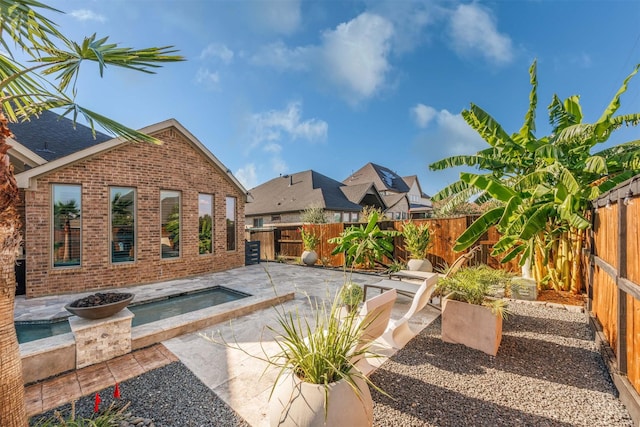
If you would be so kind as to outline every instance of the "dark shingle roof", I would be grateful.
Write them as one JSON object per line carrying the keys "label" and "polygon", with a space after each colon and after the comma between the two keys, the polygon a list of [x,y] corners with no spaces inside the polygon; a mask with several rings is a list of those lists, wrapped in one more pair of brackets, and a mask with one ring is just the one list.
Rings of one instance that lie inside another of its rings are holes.
{"label": "dark shingle roof", "polygon": [[112,136],[96,131],[95,140],[90,128],[78,123],[74,129],[72,120],[61,117],[52,111],[45,111],[38,117],[32,117],[29,121],[18,123],[10,123],[9,127],[14,135],[14,139],[49,162],[97,144],[113,139]]}
{"label": "dark shingle roof", "polygon": [[321,207],[328,210],[336,210],[357,212],[361,210],[362,206],[349,200],[342,191],[343,184],[326,176],[312,170],[285,175],[273,179],[250,190],[253,201],[245,205],[245,215],[254,215],[302,211],[311,206]]}
{"label": "dark shingle roof", "polygon": [[378,191],[388,190],[406,194],[410,189],[405,181],[397,174],[386,167],[371,163],[368,163],[343,181],[344,184],[351,185],[373,182]]}

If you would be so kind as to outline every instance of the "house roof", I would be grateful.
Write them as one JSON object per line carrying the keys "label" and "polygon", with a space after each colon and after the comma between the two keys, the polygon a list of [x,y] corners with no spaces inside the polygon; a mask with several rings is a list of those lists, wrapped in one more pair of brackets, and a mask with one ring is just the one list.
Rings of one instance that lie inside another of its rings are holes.
{"label": "house roof", "polygon": [[390,209],[404,199],[408,198],[405,194],[390,194],[392,195],[387,195],[383,196],[385,203],[388,207],[388,209]]}
{"label": "house roof", "polygon": [[410,175],[412,176],[407,176],[403,177],[403,179],[408,186],[410,187],[415,183],[420,191],[421,197],[426,198],[430,198],[430,196],[423,192],[419,181],[417,175]]}
{"label": "house roof", "polygon": [[344,180],[343,183],[347,185],[352,185],[373,182],[378,191],[391,191],[399,193],[407,193],[410,189],[406,182],[397,174],[388,168],[372,163],[367,163],[367,164]]}
{"label": "house roof", "polygon": [[369,189],[361,188],[345,191],[343,184],[318,172],[311,170],[277,177],[250,190],[253,201],[245,206],[245,212],[246,216],[290,212],[299,212],[311,206],[316,206],[327,210],[359,212],[363,207],[359,202],[357,194],[363,198],[371,193],[371,183],[369,183]]}
{"label": "house roof", "polygon": [[61,116],[51,111],[44,111],[37,117],[32,117],[28,121],[17,123],[9,123],[9,127],[14,135],[13,140],[17,141],[20,145],[46,161],[51,161],[112,139],[112,136],[96,131],[95,138],[90,128],[81,124],[74,125],[72,120]]}
{"label": "house roof", "polygon": [[349,200],[362,206],[369,206],[378,207],[385,209],[386,207],[385,202],[376,189],[373,183],[368,183],[348,186],[343,184],[340,189]]}
{"label": "house roof", "polygon": [[[76,150],[64,156],[59,156],[45,163],[16,175],[16,178],[19,188],[28,188],[34,184],[33,179],[49,172],[89,158],[103,152],[131,142],[118,138],[102,139],[107,135],[102,134],[100,143],[90,143],[93,141],[90,129],[85,126],[78,124],[76,129],[84,128],[83,132],[89,131],[89,139],[84,148],[79,148],[78,140],[75,144]],[[220,169],[243,194],[248,195],[247,191],[226,166],[219,160],[190,132],[175,119],[169,119],[141,129],[139,131],[146,134],[153,134],[172,127],[184,135],[194,148]],[[12,129],[16,138],[21,144],[25,145],[18,137],[29,135],[36,135],[38,132],[23,132],[21,128],[17,133]],[[50,119],[49,124],[53,129],[61,126],[65,129],[69,123]],[[32,122],[25,122],[17,124],[18,128],[30,126]],[[68,132],[68,128],[60,132]]]}

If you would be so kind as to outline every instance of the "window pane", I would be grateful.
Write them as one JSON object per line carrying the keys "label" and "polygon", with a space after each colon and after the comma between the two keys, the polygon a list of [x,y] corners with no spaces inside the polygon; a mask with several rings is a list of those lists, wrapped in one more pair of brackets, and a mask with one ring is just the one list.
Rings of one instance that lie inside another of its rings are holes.
{"label": "window pane", "polygon": [[81,263],[81,186],[75,185],[54,185],[52,193],[53,207],[53,267],[72,266],[79,266]]}
{"label": "window pane", "polygon": [[226,214],[227,236],[227,250],[236,250],[236,199],[233,197],[226,197]]}
{"label": "window pane", "polygon": [[180,193],[176,191],[161,191],[161,248],[162,258],[174,258],[180,256],[180,232],[181,228],[180,205]]}
{"label": "window pane", "polygon": [[135,202],[136,198],[135,189],[131,188],[113,187],[110,191],[111,215],[111,259],[113,263],[135,261]]}
{"label": "window pane", "polygon": [[213,204],[213,195],[201,194],[199,196],[199,254],[209,254],[213,252],[212,237],[212,226]]}

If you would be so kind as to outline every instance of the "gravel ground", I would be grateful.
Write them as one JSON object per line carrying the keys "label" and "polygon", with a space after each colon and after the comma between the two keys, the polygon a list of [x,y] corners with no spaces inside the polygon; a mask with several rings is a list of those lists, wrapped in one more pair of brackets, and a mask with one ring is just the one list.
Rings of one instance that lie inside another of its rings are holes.
{"label": "gravel ground", "polygon": [[391,396],[393,400],[373,390],[375,426],[627,426],[633,426],[632,421],[625,407],[617,398],[617,393],[595,344],[588,326],[586,314],[535,305],[511,303],[513,315],[503,323],[503,338],[496,357],[456,344],[443,343],[440,334],[440,317],[371,376],[371,380]]}
{"label": "gravel ground", "polygon": [[[502,343],[496,358],[460,345],[444,343],[440,338],[440,318],[434,322],[372,375],[371,380],[392,397],[387,397],[373,390],[375,426],[597,426],[633,426],[630,416],[619,400],[602,359],[595,347],[585,314],[527,304],[511,304],[512,316],[504,322]],[[240,417],[180,363],[176,362],[122,383],[119,389],[124,400],[131,401],[130,409],[142,426],[145,418],[157,427],[178,426],[249,426]],[[94,402],[92,395],[77,402],[77,414],[91,415]],[[100,392],[103,407],[109,406],[113,388]],[[58,409],[69,411],[69,404]]]}

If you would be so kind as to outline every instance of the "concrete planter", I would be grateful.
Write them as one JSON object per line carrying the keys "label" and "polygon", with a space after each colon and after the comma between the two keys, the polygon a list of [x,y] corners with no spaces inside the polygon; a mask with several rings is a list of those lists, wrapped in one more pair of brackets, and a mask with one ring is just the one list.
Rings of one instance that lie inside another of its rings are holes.
{"label": "concrete planter", "polygon": [[442,340],[446,342],[462,344],[494,356],[496,355],[502,338],[502,317],[494,315],[489,308],[482,306],[448,299],[444,298],[442,304]]}
{"label": "concrete planter", "polygon": [[[329,384],[327,402],[325,402],[325,386],[321,385],[302,382],[294,375],[290,373],[282,376],[277,384],[269,404],[269,418],[271,427],[283,427],[304,426],[308,427],[333,426],[343,426],[356,427],[373,425],[373,404],[369,388],[365,381],[360,378],[354,378],[360,392],[360,397],[356,393],[346,381],[342,380]],[[327,411],[325,417],[325,403]]]}
{"label": "concrete planter", "polygon": [[306,265],[314,265],[318,259],[318,254],[314,251],[303,251],[302,255],[301,256],[301,261]]}
{"label": "concrete planter", "polygon": [[433,268],[432,263],[427,259],[416,259],[410,258],[407,264],[407,269],[411,271],[417,271],[432,272]]}

